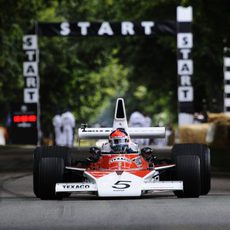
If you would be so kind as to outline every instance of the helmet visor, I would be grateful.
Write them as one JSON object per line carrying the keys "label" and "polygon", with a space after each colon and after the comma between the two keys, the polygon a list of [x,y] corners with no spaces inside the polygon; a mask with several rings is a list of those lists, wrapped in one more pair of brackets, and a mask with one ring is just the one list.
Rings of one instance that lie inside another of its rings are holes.
{"label": "helmet visor", "polygon": [[116,152],[125,152],[126,148],[127,149],[129,145],[129,139],[124,137],[116,137],[112,139],[111,142],[111,148]]}

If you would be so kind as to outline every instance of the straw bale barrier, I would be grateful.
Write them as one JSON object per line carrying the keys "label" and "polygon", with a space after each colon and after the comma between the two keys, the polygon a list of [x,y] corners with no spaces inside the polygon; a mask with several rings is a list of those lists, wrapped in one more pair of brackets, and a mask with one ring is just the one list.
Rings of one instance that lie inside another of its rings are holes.
{"label": "straw bale barrier", "polygon": [[212,129],[211,131],[213,136],[213,141],[210,143],[209,143],[211,146],[225,148],[230,148],[230,121],[226,120],[219,120],[215,122],[214,122],[212,126],[213,131]]}
{"label": "straw bale barrier", "polygon": [[208,121],[212,123],[212,125],[210,128],[209,133],[211,137],[212,135],[212,141],[207,144],[210,144],[211,146],[225,148],[230,148],[230,114],[222,113],[209,113],[208,116]]}
{"label": "straw bale barrier", "polygon": [[230,115],[223,113],[209,113],[208,116],[208,122],[210,123],[220,121],[229,121],[230,123]]}
{"label": "straw bale barrier", "polygon": [[179,139],[180,143],[197,143],[206,144],[206,140],[207,132],[209,128],[210,124],[206,123],[202,124],[196,124],[186,125],[179,127]]}
{"label": "straw bale barrier", "polygon": [[196,124],[186,125],[179,127],[179,142],[182,143],[198,143],[207,144],[214,147],[229,148],[230,148],[230,115],[229,115],[222,113],[215,114],[213,113],[209,113],[208,116],[208,123]]}

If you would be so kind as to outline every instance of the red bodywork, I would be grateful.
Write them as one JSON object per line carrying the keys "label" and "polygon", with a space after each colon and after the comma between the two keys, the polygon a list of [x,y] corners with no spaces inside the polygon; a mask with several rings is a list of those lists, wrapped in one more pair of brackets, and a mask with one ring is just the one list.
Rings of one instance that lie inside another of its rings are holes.
{"label": "red bodywork", "polygon": [[140,177],[143,177],[152,171],[152,170],[149,169],[149,162],[145,161],[143,157],[136,153],[134,154],[103,154],[100,158],[98,162],[96,163],[91,164],[89,168],[86,171],[96,178],[98,178],[106,175],[112,172],[123,173],[121,172],[125,171]]}

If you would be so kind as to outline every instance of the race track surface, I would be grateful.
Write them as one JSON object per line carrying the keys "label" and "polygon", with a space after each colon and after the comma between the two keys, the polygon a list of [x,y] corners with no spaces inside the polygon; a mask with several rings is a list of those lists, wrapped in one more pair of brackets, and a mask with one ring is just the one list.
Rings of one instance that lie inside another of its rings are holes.
{"label": "race track surface", "polygon": [[[84,194],[78,195],[74,195],[61,201],[43,201],[34,197],[32,190],[32,175],[30,170],[14,170],[9,168],[5,172],[1,171],[0,176],[0,229],[100,229],[187,229],[185,230],[194,229],[230,229],[230,175],[216,172],[212,180],[212,187],[211,191],[208,195],[190,199],[178,199],[171,193],[162,193],[147,195],[141,198],[98,198],[93,195]],[[18,156],[19,161],[17,165],[26,163]],[[15,165],[16,161],[11,164]]]}

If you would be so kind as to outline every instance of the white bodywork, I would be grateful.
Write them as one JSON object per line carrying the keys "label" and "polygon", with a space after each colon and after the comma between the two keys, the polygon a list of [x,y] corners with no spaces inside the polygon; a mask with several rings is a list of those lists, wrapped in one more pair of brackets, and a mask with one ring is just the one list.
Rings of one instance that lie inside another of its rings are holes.
{"label": "white bodywork", "polygon": [[183,181],[159,181],[159,178],[154,179],[153,175],[159,172],[153,170],[143,178],[135,175],[126,171],[125,171],[119,175],[117,172],[112,172],[106,175],[99,178],[96,178],[86,171],[84,173],[87,178],[88,178],[89,182],[75,183],[57,183],[55,190],[57,192],[97,192],[98,197],[118,197],[127,196],[125,197],[134,196],[141,196],[145,192],[159,192],[166,191],[183,190]]}
{"label": "white bodywork", "polygon": [[[111,172],[106,175],[99,178],[94,177],[90,172],[84,170],[84,176],[87,178],[88,182],[76,183],[57,183],[55,190],[57,192],[97,192],[98,197],[109,197],[132,196],[141,196],[143,193],[148,192],[171,191],[179,190],[183,190],[183,181],[159,181],[159,176],[158,178],[159,172],[156,170],[151,170],[146,176],[142,177],[137,176],[127,171],[120,172]],[[67,169],[79,171],[83,170],[78,168],[66,167]],[[174,166],[162,166],[157,169],[160,170],[168,168]]]}

